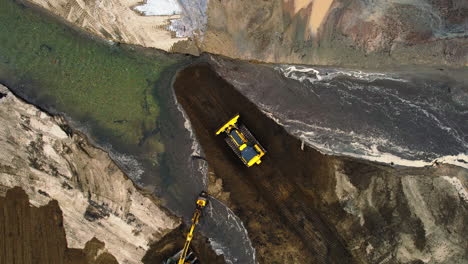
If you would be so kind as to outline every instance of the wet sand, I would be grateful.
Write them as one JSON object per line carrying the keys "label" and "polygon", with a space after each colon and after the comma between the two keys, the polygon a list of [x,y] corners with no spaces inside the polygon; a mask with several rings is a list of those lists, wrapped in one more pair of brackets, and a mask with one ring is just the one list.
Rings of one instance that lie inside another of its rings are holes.
{"label": "wet sand", "polygon": [[[207,160],[217,176],[223,180],[225,190],[231,193],[231,199],[233,210],[242,220],[246,226],[253,244],[257,251],[257,258],[260,263],[354,263],[353,259],[335,230],[317,210],[321,203],[315,190],[333,184],[333,169],[331,165],[332,160],[316,151],[307,147],[301,150],[301,142],[287,134],[285,130],[260,112],[257,108],[222,79],[206,65],[199,65],[190,67],[180,72],[174,84],[176,95],[190,119],[197,137],[205,151]],[[268,151],[261,166],[246,168],[225,143],[222,137],[214,135],[215,130],[236,113],[240,113],[242,120]],[[336,217],[345,212],[337,206],[335,210],[331,209]]]}

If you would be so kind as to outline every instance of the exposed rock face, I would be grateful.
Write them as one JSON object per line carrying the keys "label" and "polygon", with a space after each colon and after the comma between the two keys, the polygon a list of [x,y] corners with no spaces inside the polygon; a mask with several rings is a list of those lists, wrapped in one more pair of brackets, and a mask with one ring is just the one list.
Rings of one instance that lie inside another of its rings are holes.
{"label": "exposed rock face", "polygon": [[140,263],[151,242],[158,240],[168,232],[177,227],[180,222],[159,206],[155,200],[139,191],[108,156],[105,152],[90,145],[83,136],[73,133],[61,118],[54,118],[15,97],[4,86],[0,86],[0,148],[0,186],[7,187],[21,186],[31,198],[31,204],[37,207],[48,204],[52,200],[57,200],[63,214],[63,223],[69,247],[81,248],[94,237],[104,242],[108,250],[121,263]]}
{"label": "exposed rock face", "polygon": [[64,231],[62,213],[56,200],[52,200],[46,205],[38,208],[31,205],[25,192],[20,187],[14,187],[6,192],[4,197],[0,197],[0,223],[3,228],[0,229],[0,263],[41,264],[119,264],[116,260],[105,248],[105,244],[95,238],[87,242],[84,249],[67,248],[67,244]]}
{"label": "exposed rock face", "polygon": [[466,28],[468,24],[468,2],[461,0],[433,1],[419,0],[401,1],[397,0],[385,1],[365,1],[361,0],[345,1],[277,0],[273,1],[210,1],[207,13],[208,21],[206,33],[201,46],[204,51],[236,58],[251,59],[261,61],[286,63],[321,64],[372,66],[400,63],[407,64],[446,64],[460,66],[468,64],[468,52],[466,36]]}
{"label": "exposed rock face", "polygon": [[89,1],[75,0],[71,1],[65,0],[31,0],[29,1],[46,9],[72,23],[86,30],[103,38],[118,42],[139,45],[146,47],[152,47],[168,51],[173,44],[187,38],[176,38],[174,34],[167,30],[171,19],[176,19],[180,17],[179,15],[162,16],[144,16],[132,9],[142,1],[134,0],[115,0],[107,1],[93,0]]}
{"label": "exposed rock face", "polygon": [[[468,258],[466,237],[468,230],[464,223],[468,218],[468,194],[466,189],[468,178],[467,172],[449,166],[436,169],[428,168],[396,171],[392,170],[381,170],[372,166],[363,166],[354,162],[335,160],[335,187],[334,194],[338,199],[343,209],[347,213],[346,217],[334,220],[337,229],[353,250],[353,255],[361,257],[363,262],[370,263],[378,263],[385,261],[392,263],[415,263],[419,262],[430,263],[466,263]],[[323,192],[322,196],[323,200],[333,196],[332,192]]]}
{"label": "exposed rock face", "polygon": [[[181,1],[182,14],[170,16],[143,16],[134,11],[133,7],[140,3],[136,0],[87,1],[45,0],[27,0],[40,6],[76,25],[103,38],[115,41],[172,51],[197,55],[201,52],[208,52],[235,58],[267,62],[372,67],[382,67],[398,64],[418,64],[462,66],[468,64],[467,28],[468,24],[468,2],[463,0],[407,0],[372,1],[358,0],[325,0],[321,1],[305,0],[200,1],[194,2]],[[168,32],[169,28],[175,32]]]}

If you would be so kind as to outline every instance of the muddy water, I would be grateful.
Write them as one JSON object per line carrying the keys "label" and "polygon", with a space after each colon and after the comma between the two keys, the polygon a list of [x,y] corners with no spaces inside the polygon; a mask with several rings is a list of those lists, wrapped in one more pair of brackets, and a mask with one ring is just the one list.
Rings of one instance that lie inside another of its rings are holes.
{"label": "muddy water", "polygon": [[468,168],[468,81],[466,71],[445,69],[409,69],[405,71],[393,71],[388,73],[289,65],[279,65],[265,66],[240,63],[213,57],[212,62],[218,73],[232,84],[259,107],[262,111],[287,129],[289,133],[299,138],[309,145],[327,154],[351,156],[391,164],[419,167],[429,165],[435,160]]}

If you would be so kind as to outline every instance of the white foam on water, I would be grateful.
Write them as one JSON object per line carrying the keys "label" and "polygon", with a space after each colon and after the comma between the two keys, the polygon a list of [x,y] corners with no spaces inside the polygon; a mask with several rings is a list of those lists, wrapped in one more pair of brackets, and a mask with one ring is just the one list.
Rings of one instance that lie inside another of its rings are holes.
{"label": "white foam on water", "polygon": [[[222,246],[222,244],[218,242],[211,238],[208,239],[210,245],[214,251],[215,251],[216,255],[221,256],[221,255],[226,256],[227,247]],[[230,260],[225,258],[226,263],[230,264],[234,264],[235,263]]]}
{"label": "white foam on water", "polygon": [[111,159],[115,161],[119,166],[128,176],[133,182],[141,186],[140,179],[144,172],[144,168],[136,158],[130,155],[121,153],[113,149],[113,148],[110,144],[106,144],[103,148],[109,155]]}
{"label": "white foam on water", "polygon": [[380,92],[383,93],[388,96],[394,98],[408,106],[414,109],[418,112],[420,112],[429,119],[434,121],[440,129],[444,130],[457,140],[460,144],[464,145],[464,147],[468,148],[468,146],[464,141],[462,137],[458,133],[458,132],[444,124],[440,119],[433,114],[428,112],[428,111],[419,105],[416,104],[399,96],[396,94],[388,92],[384,89],[380,89],[378,87],[374,87],[374,89],[379,89],[379,93]]}
{"label": "white foam on water", "polygon": [[197,140],[193,131],[191,123],[186,113],[178,102],[174,90],[172,96],[174,98],[175,106],[176,104],[177,108],[180,112],[181,113],[184,120],[184,126],[189,132],[192,143],[191,150],[192,148],[192,156],[200,156],[201,154],[201,147]]}
{"label": "white foam on water", "polygon": [[386,73],[382,73],[368,72],[352,70],[342,70],[330,69],[314,68],[295,65],[283,65],[273,68],[283,74],[285,77],[296,80],[300,82],[307,81],[311,83],[318,82],[323,82],[331,80],[337,77],[344,76],[366,81],[371,82],[380,79],[382,79],[403,82],[407,82],[407,80],[401,79]]}
{"label": "white foam on water", "polygon": [[[191,149],[192,151],[191,156],[196,156],[200,157],[202,154],[202,149],[198,141],[195,136],[191,123],[186,113],[177,100],[174,90],[172,94],[175,104],[180,113],[181,113],[184,120],[184,125],[185,129],[189,132],[191,141],[192,141]],[[199,162],[199,167],[198,165],[197,169],[202,177],[202,182],[203,186],[207,187],[208,183],[208,164],[205,163],[201,164]],[[193,165],[193,160],[192,163]]]}
{"label": "white foam on water", "polygon": [[145,4],[138,6],[137,5],[134,9],[148,16],[161,16],[181,14],[182,10],[180,5],[177,0],[147,0]]}
{"label": "white foam on water", "polygon": [[[248,235],[248,232],[240,218],[236,216],[234,212],[222,202],[215,198],[211,197],[212,202],[209,204],[208,213],[210,214],[210,218],[214,220],[219,225],[228,228],[225,230],[227,233],[234,232],[242,235],[242,243],[245,248],[245,253],[252,260],[247,263],[241,263],[244,264],[257,264],[256,256],[256,252]],[[240,263],[238,259],[233,256],[228,247],[221,242],[211,237],[209,240],[212,247],[218,255],[223,255],[227,263],[231,263],[233,264]],[[215,212],[214,208],[212,204],[214,201],[221,206],[223,212]]]}
{"label": "white foam on water", "polygon": [[208,164],[205,160],[204,162],[200,162],[198,168],[198,172],[199,170],[201,177],[202,175],[202,183],[204,187],[204,189],[208,189]]}
{"label": "white foam on water", "polygon": [[[404,147],[398,145],[385,138],[371,137],[341,130],[306,123],[299,120],[288,119],[279,114],[272,114],[273,111],[263,104],[259,104],[261,110],[266,115],[288,131],[292,135],[296,137],[309,146],[319,151],[324,154],[333,155],[339,155],[353,157],[383,163],[411,167],[419,167],[430,166],[436,163],[444,163],[454,165],[468,169],[468,157],[467,153],[461,153],[457,155],[449,156],[443,156],[430,160],[425,160],[417,159],[413,160],[400,157],[394,154],[384,152],[379,150],[379,146],[389,146],[398,153],[403,153],[413,155],[420,155],[425,153],[416,152]],[[345,150],[343,146],[331,145],[327,142],[323,142],[317,141],[317,136],[325,133],[334,136],[343,136],[350,137],[353,141],[345,146],[350,150]],[[295,129],[299,126],[307,128],[303,130]]]}

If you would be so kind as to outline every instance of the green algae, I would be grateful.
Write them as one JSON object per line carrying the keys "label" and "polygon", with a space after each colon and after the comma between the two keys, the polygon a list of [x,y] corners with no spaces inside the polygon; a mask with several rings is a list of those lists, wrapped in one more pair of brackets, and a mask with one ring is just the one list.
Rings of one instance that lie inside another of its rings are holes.
{"label": "green algae", "polygon": [[157,83],[163,71],[181,62],[181,57],[170,56],[162,52],[152,51],[141,52],[131,47],[102,41],[70,27],[35,8],[29,7],[12,0],[0,0],[0,80],[13,88],[16,92],[59,112],[65,113],[74,119],[91,125],[94,130],[99,130],[100,137],[106,137],[111,142],[133,147],[144,145],[147,150],[153,152],[164,152],[164,147],[158,134],[158,118],[161,113],[160,105],[156,96],[158,91]]}

